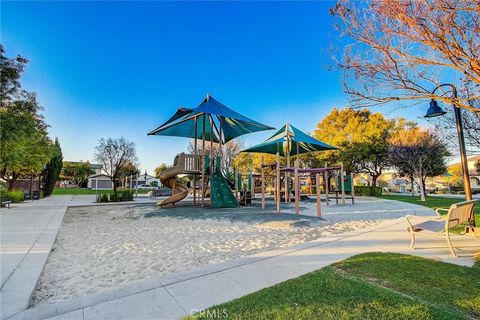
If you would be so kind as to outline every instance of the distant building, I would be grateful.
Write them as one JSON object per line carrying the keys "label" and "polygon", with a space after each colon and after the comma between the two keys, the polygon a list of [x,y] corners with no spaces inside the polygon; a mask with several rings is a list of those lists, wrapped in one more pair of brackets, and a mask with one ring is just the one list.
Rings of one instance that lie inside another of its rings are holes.
{"label": "distant building", "polygon": [[88,177],[87,188],[97,190],[112,190],[113,188],[113,183],[109,177],[102,173],[102,165],[100,164],[91,164],[91,167],[93,171],[94,169],[94,174]]}

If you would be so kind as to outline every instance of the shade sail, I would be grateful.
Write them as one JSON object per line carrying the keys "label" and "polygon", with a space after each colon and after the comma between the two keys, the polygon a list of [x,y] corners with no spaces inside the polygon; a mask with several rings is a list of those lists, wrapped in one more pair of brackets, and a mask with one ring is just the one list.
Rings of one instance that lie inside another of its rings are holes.
{"label": "shade sail", "polygon": [[222,141],[225,143],[237,137],[242,135],[259,131],[276,129],[260,123],[254,120],[244,116],[224,105],[209,95],[208,95],[197,108],[179,108],[173,116],[158,128],[147,134],[150,135],[157,135],[174,136],[195,138],[195,117],[197,120],[197,137],[202,139],[203,122],[205,118],[205,139],[209,141],[211,136],[214,142],[219,142],[220,127],[222,132]]}
{"label": "shade sail", "polygon": [[241,152],[250,152],[276,154],[278,151],[281,156],[290,156],[298,154],[313,152],[317,151],[336,150],[337,148],[315,139],[296,128],[288,123],[286,123],[282,128],[264,142],[244,150]]}

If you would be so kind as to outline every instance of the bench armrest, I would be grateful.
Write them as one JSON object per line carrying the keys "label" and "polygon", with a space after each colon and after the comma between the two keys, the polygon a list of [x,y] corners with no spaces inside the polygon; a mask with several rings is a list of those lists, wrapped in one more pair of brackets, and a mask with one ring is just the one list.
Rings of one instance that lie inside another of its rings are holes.
{"label": "bench armrest", "polygon": [[440,217],[440,214],[441,216],[440,211],[448,212],[450,210],[447,208],[436,208],[435,211]]}

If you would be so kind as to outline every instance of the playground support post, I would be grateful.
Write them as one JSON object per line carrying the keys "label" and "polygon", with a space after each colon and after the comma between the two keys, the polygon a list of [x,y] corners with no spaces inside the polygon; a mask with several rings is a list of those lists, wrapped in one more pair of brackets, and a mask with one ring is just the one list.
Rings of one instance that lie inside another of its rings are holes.
{"label": "playground support post", "polygon": [[316,198],[317,212],[317,217],[321,218],[321,199],[320,182],[320,174],[318,173],[316,173],[316,192],[317,200]]}
{"label": "playground support post", "polygon": [[276,154],[276,212],[279,213],[280,211],[280,198],[281,198],[280,194],[281,190],[280,177],[280,156],[278,152]]}
{"label": "playground support post", "polygon": [[[329,181],[328,175],[328,171],[326,170],[324,175],[325,183],[325,189],[326,201],[326,205],[329,206],[329,186],[328,179]],[[325,168],[327,168],[327,163],[325,163]]]}
{"label": "playground support post", "polygon": [[354,201],[355,196],[354,191],[354,175],[352,171],[351,176],[351,191],[352,201],[352,205],[354,204],[355,200]]}
{"label": "playground support post", "polygon": [[[284,175],[284,202],[289,204],[290,200],[289,194],[288,190],[289,188],[288,184],[289,176],[290,176],[288,172],[285,172]],[[287,151],[286,149],[287,157],[287,167],[290,167],[290,159],[289,142],[289,138],[287,134]]]}
{"label": "playground support post", "polygon": [[205,186],[205,166],[204,162],[205,160],[205,114],[203,115],[202,134],[202,148],[201,175],[201,207],[204,207],[205,194],[204,190]]}
{"label": "playground support post", "polygon": [[263,211],[265,208],[265,184],[264,167],[264,155],[262,155],[261,162],[262,166],[261,167],[261,189],[262,195],[261,193],[262,198],[261,203]]}
{"label": "playground support post", "polygon": [[[194,120],[194,157],[196,166],[198,166],[199,165],[197,147],[197,117],[195,117]],[[196,206],[196,200],[197,196],[196,189],[196,174],[194,174],[193,177],[193,205]]]}
{"label": "playground support post", "polygon": [[295,192],[295,213],[298,214],[299,214],[299,197],[300,199],[299,190],[299,183],[298,164],[298,158],[294,163],[294,174]]}
{"label": "playground support post", "polygon": [[345,187],[344,174],[344,170],[343,163],[341,163],[340,174],[341,181],[341,185],[342,191],[341,189],[342,197],[342,205],[345,206],[346,204]]}
{"label": "playground support post", "polygon": [[235,196],[238,202],[240,200],[239,198],[239,194],[238,189],[239,189],[238,185],[239,185],[238,177],[238,173],[237,170],[239,170],[235,168],[234,170],[234,174],[235,190]]}

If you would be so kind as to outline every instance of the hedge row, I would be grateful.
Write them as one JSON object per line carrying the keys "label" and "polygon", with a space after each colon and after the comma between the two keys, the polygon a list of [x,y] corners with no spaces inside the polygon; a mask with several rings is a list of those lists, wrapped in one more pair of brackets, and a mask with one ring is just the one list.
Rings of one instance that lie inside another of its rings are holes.
{"label": "hedge row", "polygon": [[118,191],[114,191],[109,193],[100,194],[97,198],[96,202],[114,202],[129,201],[133,201],[133,197],[134,193],[132,190],[122,190]]}
{"label": "hedge row", "polygon": [[382,194],[382,189],[381,187],[361,186],[356,186],[354,187],[355,195],[362,196],[378,196]]}

